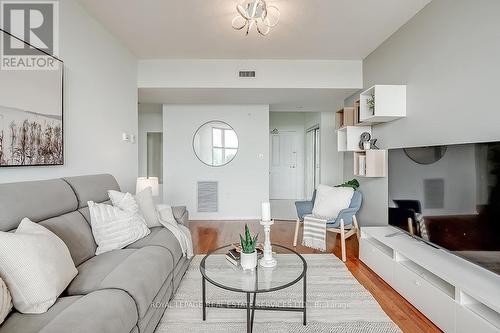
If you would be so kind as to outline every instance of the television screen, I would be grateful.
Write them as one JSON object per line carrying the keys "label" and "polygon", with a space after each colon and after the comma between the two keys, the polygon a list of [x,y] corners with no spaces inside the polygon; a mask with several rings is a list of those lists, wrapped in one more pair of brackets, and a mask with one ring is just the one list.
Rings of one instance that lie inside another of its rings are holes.
{"label": "television screen", "polygon": [[434,244],[500,275],[500,142],[484,143],[397,149],[389,150],[389,224],[425,241]]}

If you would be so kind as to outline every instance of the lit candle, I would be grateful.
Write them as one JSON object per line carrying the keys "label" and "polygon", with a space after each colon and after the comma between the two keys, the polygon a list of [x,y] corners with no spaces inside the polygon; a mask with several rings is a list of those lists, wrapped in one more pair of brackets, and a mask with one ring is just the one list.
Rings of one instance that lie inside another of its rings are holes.
{"label": "lit candle", "polygon": [[262,205],[262,221],[269,221],[271,220],[271,216],[270,203],[268,202],[263,202]]}

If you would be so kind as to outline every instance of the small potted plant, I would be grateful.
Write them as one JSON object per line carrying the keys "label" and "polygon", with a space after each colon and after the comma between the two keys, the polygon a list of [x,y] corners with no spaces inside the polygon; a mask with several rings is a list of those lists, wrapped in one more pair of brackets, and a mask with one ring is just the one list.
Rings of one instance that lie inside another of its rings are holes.
{"label": "small potted plant", "polygon": [[252,238],[249,230],[248,225],[245,225],[245,238],[240,234],[241,253],[241,257],[240,261],[242,269],[254,269],[257,265],[257,255],[256,248],[258,235],[256,235]]}

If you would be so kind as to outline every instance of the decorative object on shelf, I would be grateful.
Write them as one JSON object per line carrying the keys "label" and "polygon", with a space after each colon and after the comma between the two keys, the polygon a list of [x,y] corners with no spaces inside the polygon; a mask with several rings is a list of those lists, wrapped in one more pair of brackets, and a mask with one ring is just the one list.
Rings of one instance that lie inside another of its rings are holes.
{"label": "decorative object on shelf", "polygon": [[240,242],[242,250],[240,256],[241,257],[240,261],[242,269],[254,269],[257,265],[257,253],[256,249],[258,234],[253,237],[251,235],[247,224],[245,224],[245,239],[240,234]]}
{"label": "decorative object on shelf", "polygon": [[370,98],[368,98],[367,103],[368,108],[371,112],[373,116],[375,113],[375,94],[372,93]]}
{"label": "decorative object on shelf", "polygon": [[360,187],[360,185],[357,179],[354,179],[347,181],[342,184],[337,185],[334,187],[350,187],[356,190]]}
{"label": "decorative object on shelf", "polygon": [[254,26],[259,34],[266,36],[270,31],[274,27],[278,24],[280,17],[280,10],[276,7],[267,5],[266,0],[244,0],[236,6],[238,14],[232,21],[232,27],[236,30],[246,30],[246,34],[247,36]]}
{"label": "decorative object on shelf", "polygon": [[381,149],[376,145],[378,139],[371,139],[369,143],[370,144],[370,148],[368,149],[373,149],[377,150]]}
{"label": "decorative object on shelf", "polygon": [[426,165],[432,164],[438,161],[443,158],[447,151],[447,146],[437,146],[433,147],[427,147],[407,148],[403,149],[408,158],[419,164]]}
{"label": "decorative object on shelf", "polygon": [[359,148],[362,150],[366,150],[370,149],[370,145],[371,135],[369,132],[363,132],[360,136]]}
{"label": "decorative object on shelf", "polygon": [[263,258],[259,260],[259,262],[260,266],[269,268],[274,267],[278,264],[276,260],[273,256],[272,247],[270,237],[270,235],[271,227],[274,223],[273,219],[268,221],[263,220],[259,223],[264,227],[265,242],[264,240],[264,254]]}

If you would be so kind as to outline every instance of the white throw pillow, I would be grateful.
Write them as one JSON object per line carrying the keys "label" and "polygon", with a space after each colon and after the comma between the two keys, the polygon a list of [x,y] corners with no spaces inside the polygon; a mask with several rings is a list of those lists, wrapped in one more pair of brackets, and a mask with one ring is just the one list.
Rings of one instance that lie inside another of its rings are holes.
{"label": "white throw pillow", "polygon": [[89,201],[88,204],[91,217],[91,226],[93,235],[98,246],[96,250],[96,255],[98,255],[113,250],[120,249],[148,235],[150,232],[143,220],[137,213],[129,212],[123,210],[117,207],[105,204],[99,204]]}
{"label": "white throw pillow", "polygon": [[155,205],[153,198],[152,191],[151,187],[147,187],[147,188],[140,192],[136,194],[135,198],[139,207],[139,209],[146,222],[147,226],[150,228],[154,227],[161,226],[160,222],[159,222]]}
{"label": "white throw pillow", "polygon": [[0,278],[0,325],[2,324],[5,319],[12,309],[13,303],[12,305],[12,300],[11,295],[4,281]]}
{"label": "white throw pillow", "polygon": [[353,196],[354,191],[352,188],[340,187],[332,187],[324,185],[318,185],[316,197],[312,214],[314,217],[322,219],[331,220],[337,218],[340,211],[349,207]]}
{"label": "white throw pillow", "polygon": [[113,205],[114,206],[119,208],[125,211],[135,213],[140,213],[139,207],[136,200],[133,195],[127,192],[128,193],[118,192],[120,191],[109,190],[108,195]]}
{"label": "white throw pillow", "polygon": [[15,233],[5,232],[0,232],[0,273],[7,285],[12,296],[14,306],[20,313],[44,313],[52,306],[60,295],[78,273],[66,244],[53,233],[44,227],[25,218],[18,227]]}

